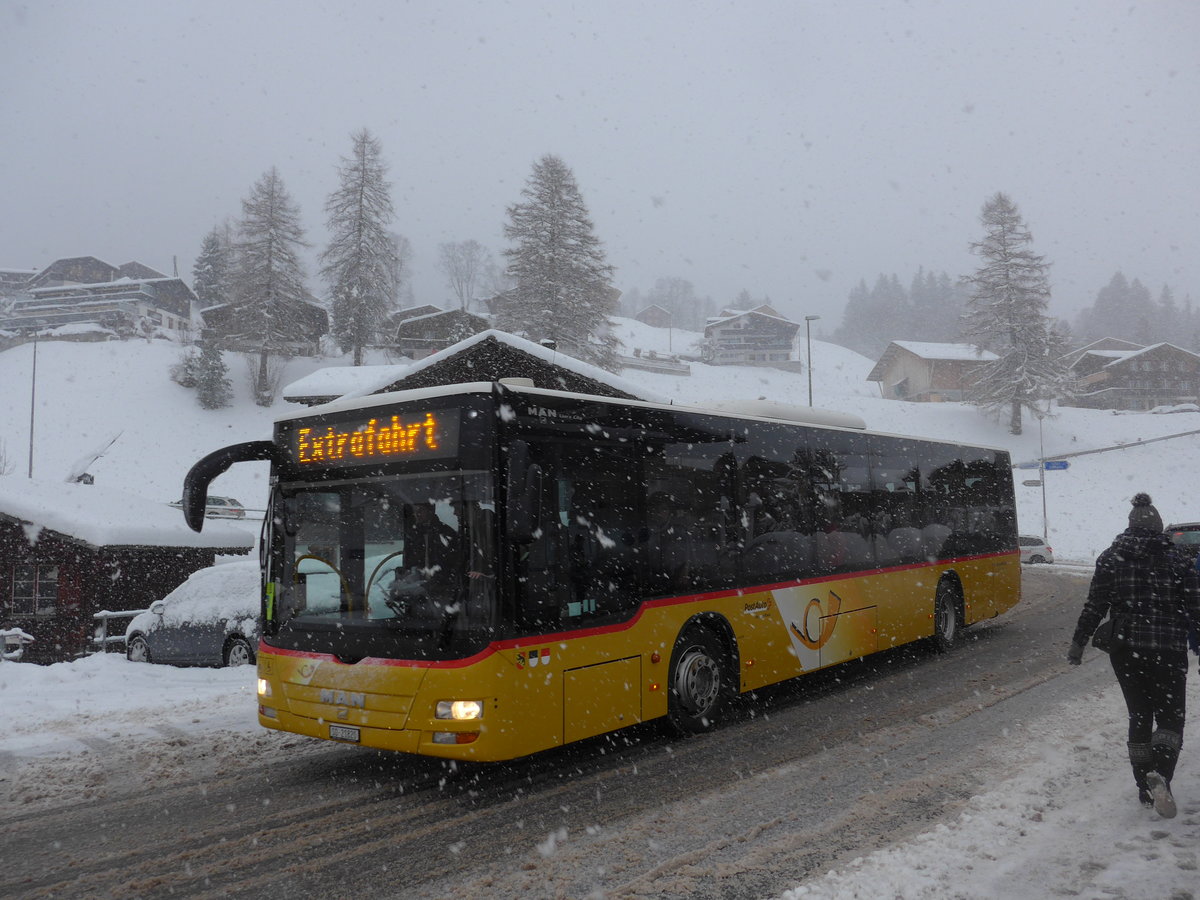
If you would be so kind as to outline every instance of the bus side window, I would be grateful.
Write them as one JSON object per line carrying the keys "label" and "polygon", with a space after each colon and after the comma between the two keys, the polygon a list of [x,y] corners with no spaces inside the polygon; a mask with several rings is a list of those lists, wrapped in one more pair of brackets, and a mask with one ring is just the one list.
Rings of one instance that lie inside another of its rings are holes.
{"label": "bus side window", "polygon": [[[521,630],[530,633],[553,630],[559,626],[566,590],[558,575],[562,562],[561,532],[554,495],[558,487],[554,473],[557,468],[549,450],[540,447],[541,452],[522,460],[521,472],[537,472],[536,479],[510,486],[523,493],[518,501],[523,508],[515,521],[511,508],[507,524],[509,538],[508,547],[516,577],[515,616]],[[520,533],[514,536],[514,525]]]}

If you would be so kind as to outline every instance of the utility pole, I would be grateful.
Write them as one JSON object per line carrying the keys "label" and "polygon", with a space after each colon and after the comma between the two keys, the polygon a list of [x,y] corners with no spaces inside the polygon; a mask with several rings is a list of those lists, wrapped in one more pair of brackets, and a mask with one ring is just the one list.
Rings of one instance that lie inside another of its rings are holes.
{"label": "utility pole", "polygon": [[35,410],[36,402],[36,377],[40,322],[34,324],[33,343],[30,406],[29,444],[27,477],[31,479],[33,471]]}
{"label": "utility pole", "polygon": [[806,333],[808,380],[808,404],[811,408],[813,402],[812,375],[811,329],[811,323],[822,318],[818,315],[805,315]]}
{"label": "utility pole", "polygon": [[1039,427],[1039,470],[1041,485],[1043,516],[1043,542],[1048,544],[1048,528],[1046,494],[1046,463],[1044,451],[1042,423],[1045,413],[1035,409],[1035,413]]}

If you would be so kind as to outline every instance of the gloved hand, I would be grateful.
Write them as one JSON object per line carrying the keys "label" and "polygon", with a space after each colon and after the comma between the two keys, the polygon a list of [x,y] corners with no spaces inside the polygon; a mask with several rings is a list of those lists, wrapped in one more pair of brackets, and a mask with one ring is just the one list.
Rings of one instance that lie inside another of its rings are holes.
{"label": "gloved hand", "polygon": [[1077,666],[1082,663],[1083,647],[1078,644],[1073,642],[1068,650],[1067,659],[1070,665]]}

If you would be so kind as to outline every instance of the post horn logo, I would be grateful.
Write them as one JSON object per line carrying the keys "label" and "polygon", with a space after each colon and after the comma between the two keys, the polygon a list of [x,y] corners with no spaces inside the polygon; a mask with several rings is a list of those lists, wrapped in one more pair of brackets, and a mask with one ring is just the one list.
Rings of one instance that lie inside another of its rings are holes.
{"label": "post horn logo", "polygon": [[[806,607],[802,625],[797,625],[794,621],[790,623],[790,629],[806,648],[817,651],[826,644],[832,635],[836,624],[836,618],[840,611],[842,600],[835,592],[829,590],[828,610],[824,609],[817,598],[811,599]],[[819,633],[810,635],[810,626]]]}

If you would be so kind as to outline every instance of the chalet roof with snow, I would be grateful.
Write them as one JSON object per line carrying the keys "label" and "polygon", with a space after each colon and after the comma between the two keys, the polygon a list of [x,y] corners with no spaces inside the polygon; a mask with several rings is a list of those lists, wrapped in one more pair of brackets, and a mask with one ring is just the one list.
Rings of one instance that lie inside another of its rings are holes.
{"label": "chalet roof with snow", "polygon": [[[488,329],[414,363],[393,367],[352,367],[379,369],[377,378],[350,374],[350,367],[335,368],[327,377],[331,393],[313,396],[309,393],[317,382],[303,385],[304,379],[290,385],[284,392],[285,398],[308,403],[327,402],[340,397],[360,397],[374,394],[461,383],[498,380],[511,377],[531,378],[536,387],[619,398],[667,402],[630,381],[560,352],[504,332]],[[332,391],[344,386],[350,388],[337,394]]]}
{"label": "chalet roof with snow", "polygon": [[209,521],[202,533],[194,532],[185,524],[181,510],[123,492],[99,486],[8,476],[0,476],[0,520],[14,521],[24,526],[31,542],[42,528],[95,547],[176,547],[214,549],[234,553],[246,553],[254,546],[255,538],[251,530]]}
{"label": "chalet roof with snow", "polygon": [[1063,358],[1069,368],[1087,354],[1100,354],[1106,351],[1121,351],[1126,352],[1144,349],[1144,345],[1120,339],[1109,337],[1105,337],[1092,342],[1069,353],[1065,354]]}
{"label": "chalet roof with snow", "polygon": [[37,273],[29,280],[28,287],[59,286],[73,284],[92,284],[112,282],[124,277],[136,279],[157,278],[167,278],[165,274],[135,261],[131,261],[120,266],[115,266],[94,256],[59,258]]}
{"label": "chalet roof with snow", "polygon": [[770,306],[764,304],[748,310],[723,309],[719,315],[708,319],[705,326],[706,332],[712,328],[740,318],[755,316],[778,321],[794,327],[798,330],[801,326],[797,323],[782,316]]}
{"label": "chalet roof with snow", "polygon": [[1164,352],[1176,352],[1193,358],[1200,359],[1200,354],[1179,347],[1168,342],[1160,342],[1155,344],[1130,350],[1098,349],[1089,350],[1078,358],[1071,364],[1071,368],[1075,369],[1089,366],[1080,366],[1088,360],[1093,361],[1090,368],[1103,368],[1123,364],[1143,357],[1160,355]]}
{"label": "chalet roof with snow", "polygon": [[383,381],[397,380],[412,365],[411,360],[390,365],[332,366],[319,369],[287,385],[281,393],[286,401],[310,405],[315,405],[327,402],[350,393],[370,392],[370,388]]}
{"label": "chalet roof with snow", "polygon": [[400,309],[387,315],[384,321],[389,327],[393,327],[400,322],[424,316],[439,314],[448,311],[440,307],[430,304],[424,304]]}
{"label": "chalet roof with snow", "polygon": [[962,343],[946,343],[903,341],[891,341],[867,377],[868,381],[881,381],[898,356],[907,354],[926,361],[959,361],[982,362],[995,360],[999,358],[992,351],[980,350],[972,344]]}

